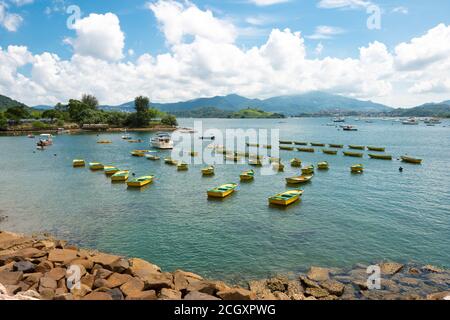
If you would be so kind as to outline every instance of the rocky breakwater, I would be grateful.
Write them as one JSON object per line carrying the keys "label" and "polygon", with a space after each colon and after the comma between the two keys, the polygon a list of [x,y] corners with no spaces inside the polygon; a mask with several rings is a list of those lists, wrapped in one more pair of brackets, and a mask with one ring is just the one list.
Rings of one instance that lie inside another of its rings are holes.
{"label": "rocky breakwater", "polygon": [[[293,279],[282,276],[264,280],[252,281],[246,286],[233,286],[220,281],[207,280],[196,274],[180,270],[173,272],[163,272],[158,266],[138,258],[129,259],[92,250],[80,249],[64,241],[45,236],[30,237],[7,232],[0,232],[0,299],[90,300],[282,300],[326,300],[349,299],[447,299],[450,295],[450,272],[431,266],[417,267],[407,266],[395,263],[381,263],[382,278],[380,290],[368,290],[366,269],[363,265],[346,271],[313,267],[305,274]],[[78,285],[72,287],[70,284],[74,279],[73,267],[77,270]]]}

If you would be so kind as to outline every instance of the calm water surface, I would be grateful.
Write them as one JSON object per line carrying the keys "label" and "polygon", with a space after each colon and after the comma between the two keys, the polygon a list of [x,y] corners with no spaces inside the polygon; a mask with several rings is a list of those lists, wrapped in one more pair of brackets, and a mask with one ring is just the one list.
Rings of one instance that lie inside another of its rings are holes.
{"label": "calm water surface", "polygon": [[[326,124],[328,119],[244,120],[203,119],[203,128],[280,128],[280,139],[333,143],[385,146],[392,155],[412,154],[425,159],[422,166],[403,164],[397,160],[385,161],[325,155],[320,152],[312,154],[281,150],[281,156],[286,165],[292,157],[300,157],[305,164],[328,160],[331,170],[317,173],[312,183],[304,186],[303,201],[285,210],[268,207],[267,197],[286,189],[284,178],[299,172],[287,165],[285,173],[269,176],[257,175],[254,182],[241,185],[237,193],[224,201],[208,201],[205,193],[207,189],[223,183],[239,181],[239,173],[249,167],[244,164],[217,165],[215,177],[203,178],[200,173],[201,165],[192,165],[187,172],[177,172],[175,167],[130,156],[129,151],[138,148],[147,148],[151,133],[139,133],[132,136],[145,140],[143,144],[131,144],[120,139],[122,134],[62,135],[56,137],[54,146],[43,152],[35,150],[35,141],[24,137],[0,137],[0,214],[10,217],[0,225],[0,229],[29,233],[46,231],[84,246],[129,256],[138,256],[156,263],[166,270],[185,269],[215,278],[238,280],[262,277],[275,273],[297,272],[311,265],[341,267],[387,259],[408,262],[430,263],[450,267],[450,122],[435,127],[407,126],[389,121],[359,122],[359,132],[344,132]],[[101,162],[132,170],[138,175],[153,173],[158,177],[151,186],[140,191],[127,190],[124,184],[114,184],[101,172],[72,168],[71,161],[75,158]],[[348,166],[362,162],[366,168],[364,175],[350,175]],[[113,145],[100,145],[95,142],[99,139],[112,139]],[[193,119],[182,119],[180,125],[193,126]],[[403,174],[398,171],[399,165],[405,167]],[[162,157],[170,154],[162,151]]]}

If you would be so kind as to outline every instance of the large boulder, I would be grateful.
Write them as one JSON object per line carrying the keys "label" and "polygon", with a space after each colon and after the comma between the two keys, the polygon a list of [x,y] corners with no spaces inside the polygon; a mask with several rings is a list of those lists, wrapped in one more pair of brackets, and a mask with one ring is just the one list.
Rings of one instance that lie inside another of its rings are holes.
{"label": "large boulder", "polygon": [[111,288],[111,289],[119,287],[132,279],[132,276],[131,276],[127,274],[114,273],[107,278],[107,283],[108,283],[107,287]]}
{"label": "large boulder", "polygon": [[91,292],[82,298],[82,300],[94,300],[98,301],[105,300],[113,300],[111,295],[109,293],[103,292]]}
{"label": "large boulder", "polygon": [[329,269],[320,267],[311,267],[308,273],[307,272],[307,276],[310,280],[317,281],[324,281],[329,279]]}
{"label": "large boulder", "polygon": [[228,289],[221,291],[217,292],[217,296],[224,300],[255,300],[257,295],[253,292],[242,288],[230,288],[232,289]]}
{"label": "large boulder", "polygon": [[131,294],[127,295],[126,300],[157,300],[156,292],[153,290],[146,290],[148,291],[132,292]]}
{"label": "large boulder", "polygon": [[129,262],[130,266],[128,270],[133,276],[141,278],[144,278],[150,274],[160,273],[161,271],[160,267],[159,267],[144,260],[137,258],[133,258],[129,260]]}
{"label": "large boulder", "polygon": [[145,290],[159,290],[163,288],[172,288],[174,287],[173,282],[173,275],[170,273],[166,272],[162,273],[158,273],[150,273],[144,276],[140,276],[139,278],[143,281],[144,281],[145,286]]}
{"label": "large boulder", "polygon": [[42,277],[41,276],[39,283],[40,288],[47,288],[55,290],[58,287],[57,282],[56,280],[50,277],[46,276]]}
{"label": "large boulder", "polygon": [[67,270],[63,268],[58,267],[52,269],[46,273],[46,277],[49,277],[55,280],[56,281],[58,281],[64,278],[66,275]]}
{"label": "large boulder", "polygon": [[73,250],[65,249],[54,249],[50,251],[49,250],[48,260],[52,262],[56,262],[66,264],[77,258],[77,251]]}
{"label": "large boulder", "polygon": [[189,292],[184,298],[184,300],[222,300],[214,296],[203,293],[196,291],[192,291],[194,292]]}
{"label": "large boulder", "polygon": [[426,297],[427,300],[450,300],[450,291],[442,291],[444,292],[440,292],[429,294]]}
{"label": "large boulder", "polygon": [[280,277],[276,277],[274,278],[273,278],[266,280],[266,287],[272,292],[284,292],[287,290],[288,284],[288,279],[286,278]]}
{"label": "large boulder", "polygon": [[197,282],[204,279],[200,276],[190,272],[186,272],[181,270],[176,270],[173,275],[174,279],[174,286],[175,290],[183,290],[187,288],[191,283],[196,282]]}
{"label": "large boulder", "polygon": [[118,261],[122,258],[121,257],[113,255],[102,253],[98,253],[90,258],[93,262],[94,263],[102,265],[105,268],[109,270],[112,270],[113,267],[111,266],[113,265]]}
{"label": "large boulder", "polygon": [[186,292],[196,291],[204,293],[211,295],[215,295],[218,291],[223,291],[229,289],[229,288],[224,282],[220,281],[198,280],[199,281],[194,281],[189,284],[185,290]]}
{"label": "large boulder", "polygon": [[307,288],[305,292],[306,294],[307,295],[312,296],[319,299],[321,298],[325,298],[325,297],[329,296],[329,294],[327,290],[320,288]]}
{"label": "large boulder", "polygon": [[23,272],[19,271],[13,272],[3,271],[1,272],[0,273],[0,283],[4,285],[17,285],[23,278]]}
{"label": "large boulder", "polygon": [[31,273],[35,271],[36,265],[29,261],[17,261],[19,262],[14,262],[13,269],[15,271],[21,271],[25,273]]}
{"label": "large boulder", "polygon": [[136,278],[132,278],[132,279],[125,283],[120,287],[120,290],[127,296],[131,295],[134,293],[139,292],[144,290],[144,283],[143,281]]}
{"label": "large boulder", "polygon": [[344,292],[345,286],[341,283],[337,281],[333,280],[327,280],[325,281],[320,283],[321,287],[329,292],[329,294],[337,296],[342,296],[342,295]]}
{"label": "large boulder", "polygon": [[164,288],[162,289],[161,289],[158,299],[163,300],[181,300],[182,296],[182,293],[179,291],[171,289]]}
{"label": "large boulder", "polygon": [[33,241],[32,238],[31,238],[16,234],[3,231],[0,231],[0,250],[4,250],[17,246],[31,245]]}
{"label": "large boulder", "polygon": [[393,275],[399,272],[404,266],[404,265],[399,263],[393,262],[384,262],[379,265],[381,270],[381,273],[385,275]]}

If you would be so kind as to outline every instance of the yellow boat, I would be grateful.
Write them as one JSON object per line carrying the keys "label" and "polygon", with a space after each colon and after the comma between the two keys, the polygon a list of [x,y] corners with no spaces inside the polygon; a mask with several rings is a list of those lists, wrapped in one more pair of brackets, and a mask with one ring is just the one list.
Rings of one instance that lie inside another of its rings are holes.
{"label": "yellow boat", "polygon": [[368,154],[369,157],[373,159],[388,160],[392,160],[392,155],[386,154]]}
{"label": "yellow boat", "polygon": [[76,159],[74,160],[73,161],[73,167],[84,167],[85,165],[85,161],[80,159]]}
{"label": "yellow boat", "polygon": [[312,145],[310,146],[321,147],[325,147],[325,144],[321,143],[312,143],[314,142],[310,143]]}
{"label": "yellow boat", "polygon": [[329,147],[334,148],[342,148],[345,147],[341,144],[329,144]]}
{"label": "yellow boat", "polygon": [[283,146],[279,146],[279,149],[282,150],[293,151],[294,149],[294,147]]}
{"label": "yellow boat", "polygon": [[188,164],[186,163],[182,162],[177,165],[177,170],[180,171],[187,171],[188,169]]}
{"label": "yellow boat", "polygon": [[198,152],[194,151],[189,151],[191,152],[188,152],[191,157],[195,157],[198,156]]}
{"label": "yellow boat", "polygon": [[165,158],[164,161],[166,164],[173,165],[177,165],[178,163],[177,161],[172,159],[173,158]]}
{"label": "yellow boat", "polygon": [[275,162],[279,162],[282,160],[280,158],[276,157],[269,157],[269,159],[271,163]]}
{"label": "yellow boat", "polygon": [[245,171],[240,174],[240,180],[243,181],[249,181],[254,179],[254,174],[255,174],[254,170],[247,170],[249,171]]}
{"label": "yellow boat", "polygon": [[369,146],[366,148],[370,151],[385,152],[385,148],[383,147],[377,147]]}
{"label": "yellow boat", "polygon": [[421,164],[423,160],[421,159],[408,156],[404,155],[406,156],[401,156],[401,160],[404,162],[415,164]]}
{"label": "yellow boat", "polygon": [[300,200],[300,196],[303,194],[303,190],[292,190],[282,193],[278,194],[269,198],[268,200],[270,204],[282,206],[287,206],[299,200]]}
{"label": "yellow boat", "polygon": [[139,150],[135,150],[130,153],[130,154],[135,157],[143,157],[145,156],[145,152],[146,152],[148,151]]}
{"label": "yellow boat", "polygon": [[89,166],[91,170],[95,171],[99,170],[103,170],[104,169],[104,165],[100,163],[95,162],[91,162],[90,164],[89,162]]}
{"label": "yellow boat", "polygon": [[294,144],[297,145],[303,146],[307,146],[309,144],[307,142],[299,141],[294,141]]}
{"label": "yellow boat", "polygon": [[272,146],[270,145],[262,145],[262,148],[271,149],[272,149]]}
{"label": "yellow boat", "polygon": [[326,170],[329,169],[329,163],[325,161],[323,162],[319,162],[317,165],[318,169],[322,170]]}
{"label": "yellow boat", "polygon": [[343,153],[345,156],[356,157],[363,157],[363,153],[359,153],[346,151],[343,151]]}
{"label": "yellow boat", "polygon": [[292,141],[280,140],[279,139],[279,144],[292,144]]}
{"label": "yellow boat", "polygon": [[135,178],[127,182],[128,187],[134,187],[138,188],[143,187],[151,183],[152,183],[154,176],[144,176],[136,178]]}
{"label": "yellow boat", "polygon": [[354,173],[363,173],[364,169],[364,168],[362,164],[358,164],[351,166],[351,172]]}
{"label": "yellow boat", "polygon": [[118,172],[119,171],[120,171],[117,167],[111,166],[104,166],[104,171],[107,176],[113,175],[114,174]]}
{"label": "yellow boat", "polygon": [[262,166],[262,164],[261,160],[254,158],[253,160],[252,158],[248,160],[248,164],[254,166]]}
{"label": "yellow boat", "polygon": [[280,162],[273,162],[272,164],[273,168],[279,172],[283,172],[284,171],[285,165]]}
{"label": "yellow boat", "polygon": [[302,176],[298,176],[290,177],[286,178],[286,182],[289,184],[301,184],[309,182],[313,177],[313,175],[300,175]]}
{"label": "yellow boat", "polygon": [[314,153],[315,151],[315,149],[313,148],[298,148],[296,149],[300,152],[305,152]]}
{"label": "yellow boat", "polygon": [[240,156],[233,154],[227,154],[226,156],[225,154],[225,159],[228,160],[230,160],[236,162],[242,159]]}
{"label": "yellow boat", "polygon": [[208,197],[217,198],[224,198],[228,196],[234,192],[238,185],[234,183],[228,183],[230,184],[225,184],[215,188],[208,190],[207,193]]}
{"label": "yellow boat", "polygon": [[136,139],[138,140],[128,140],[129,143],[140,143],[143,141],[140,139]]}
{"label": "yellow boat", "polygon": [[312,165],[308,165],[310,166],[307,166],[301,169],[302,173],[302,174],[306,175],[309,174],[313,174],[314,172],[314,166]]}
{"label": "yellow boat", "polygon": [[97,141],[97,144],[110,144],[113,142],[110,140],[101,140]]}
{"label": "yellow boat", "polygon": [[117,172],[111,176],[111,181],[114,182],[123,182],[127,180],[129,176],[129,170],[122,170]]}
{"label": "yellow boat", "polygon": [[322,150],[322,151],[324,154],[335,155],[337,154],[337,150],[323,149]]}
{"label": "yellow boat", "polygon": [[347,146],[351,149],[364,150],[365,150],[365,146],[353,145],[351,145]]}
{"label": "yellow boat", "polygon": [[214,166],[210,166],[205,168],[204,168],[200,171],[202,171],[202,175],[204,176],[208,176],[216,174],[215,173],[215,168]]}
{"label": "yellow boat", "polygon": [[145,157],[149,160],[154,160],[152,161],[159,160],[160,160],[160,157],[158,156],[153,155],[149,154],[146,154]]}
{"label": "yellow boat", "polygon": [[261,145],[257,143],[246,143],[247,146],[252,147],[258,147]]}
{"label": "yellow boat", "polygon": [[292,167],[301,167],[302,162],[301,161],[300,159],[296,158],[295,158],[291,160],[290,163]]}

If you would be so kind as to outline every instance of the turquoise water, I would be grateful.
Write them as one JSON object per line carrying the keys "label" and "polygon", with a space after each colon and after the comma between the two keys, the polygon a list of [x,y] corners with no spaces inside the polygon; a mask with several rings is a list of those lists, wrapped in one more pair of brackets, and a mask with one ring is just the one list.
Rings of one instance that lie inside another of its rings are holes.
{"label": "turquoise water", "polygon": [[[267,197],[286,189],[284,178],[299,172],[287,164],[285,172],[270,176],[257,175],[254,182],[242,184],[234,195],[223,201],[207,201],[205,190],[223,183],[239,181],[239,173],[249,167],[243,164],[217,165],[215,177],[203,178],[200,173],[201,165],[192,165],[187,172],[177,172],[176,167],[129,156],[131,149],[147,148],[151,133],[137,133],[132,136],[145,140],[144,144],[131,144],[120,139],[122,134],[61,135],[56,137],[54,146],[43,152],[35,150],[35,141],[24,137],[0,137],[0,214],[10,217],[0,224],[0,229],[22,232],[49,232],[83,246],[130,256],[137,256],[152,261],[167,270],[184,269],[215,278],[238,280],[262,277],[275,273],[287,273],[303,270],[311,265],[342,267],[388,259],[428,263],[450,267],[450,127],[448,122],[434,127],[406,126],[388,121],[377,120],[373,123],[357,122],[359,132],[345,132],[326,125],[330,119],[249,120],[203,119],[203,128],[280,128],[280,139],[333,143],[385,146],[388,152],[396,156],[408,153],[426,159],[420,166],[391,161],[352,158],[328,155],[281,151],[285,165],[293,157],[300,157],[305,164],[326,160],[330,163],[330,171],[318,171],[312,182],[302,187],[305,191],[302,202],[285,209],[268,207]],[[71,163],[75,157],[131,169],[138,175],[153,173],[157,178],[153,184],[140,191],[127,190],[124,184],[114,184],[101,172],[72,168]],[[350,175],[349,166],[356,163],[363,163],[367,169],[363,175]],[[112,139],[113,145],[100,145],[95,142],[99,139]],[[193,126],[193,119],[181,119],[181,126]],[[398,171],[399,165],[405,168],[403,174]],[[162,152],[162,158],[170,153]]]}

